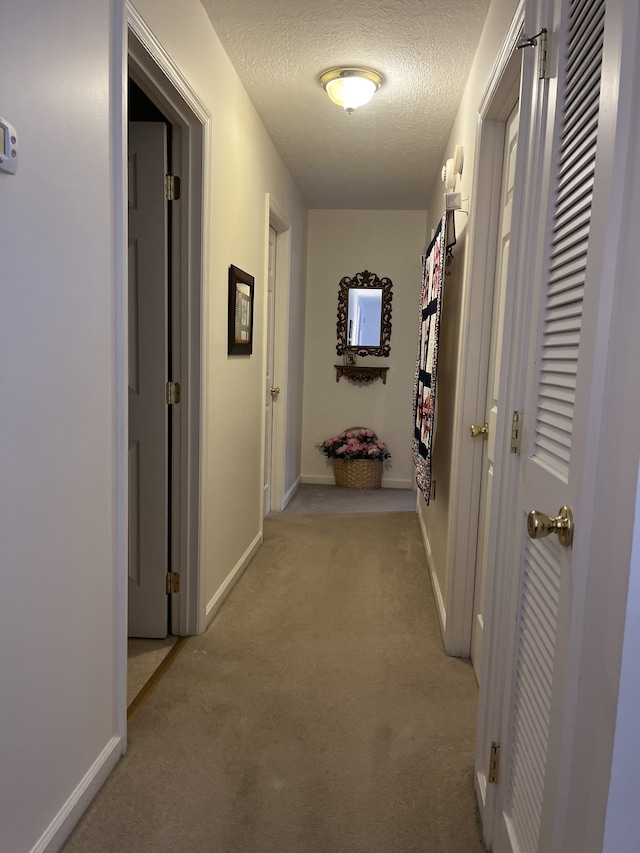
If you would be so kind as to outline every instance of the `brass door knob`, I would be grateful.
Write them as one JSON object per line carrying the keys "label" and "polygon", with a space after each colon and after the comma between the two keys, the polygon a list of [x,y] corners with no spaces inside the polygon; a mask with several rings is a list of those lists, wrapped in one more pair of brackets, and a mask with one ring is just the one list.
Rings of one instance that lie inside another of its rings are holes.
{"label": "brass door knob", "polygon": [[482,436],[486,441],[488,434],[488,424],[487,422],[481,427],[474,424],[470,426],[470,433],[472,438],[477,438],[475,437]]}
{"label": "brass door knob", "polygon": [[280,387],[278,386],[272,386],[270,389],[270,393],[275,396],[279,394],[280,392]]}
{"label": "brass door knob", "polygon": [[533,509],[528,515],[527,528],[528,534],[531,539],[539,539],[544,538],[553,533],[557,534],[559,542],[563,547],[571,547],[572,543],[574,526],[572,513],[569,507],[563,506],[560,510],[558,516],[554,518]]}

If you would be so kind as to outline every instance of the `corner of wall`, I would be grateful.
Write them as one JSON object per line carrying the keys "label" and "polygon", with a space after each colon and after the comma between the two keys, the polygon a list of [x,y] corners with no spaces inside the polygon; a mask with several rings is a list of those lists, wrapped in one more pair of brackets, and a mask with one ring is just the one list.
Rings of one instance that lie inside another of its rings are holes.
{"label": "corner of wall", "polygon": [[418,496],[417,512],[422,539],[435,601],[441,630],[443,637],[445,636],[447,618],[445,602],[438,576],[435,571],[433,557],[429,535],[425,521],[425,515],[428,508],[423,498]]}

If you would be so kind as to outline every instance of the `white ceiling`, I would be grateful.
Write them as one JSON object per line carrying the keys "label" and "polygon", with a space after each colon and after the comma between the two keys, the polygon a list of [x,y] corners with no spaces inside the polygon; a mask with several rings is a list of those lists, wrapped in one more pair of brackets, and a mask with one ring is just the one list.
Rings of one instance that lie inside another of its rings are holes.
{"label": "white ceiling", "polygon": [[[444,159],[445,147],[474,55],[490,0],[337,0],[201,0],[252,101],[310,208],[391,209],[426,209],[434,178],[439,173]],[[318,82],[321,71],[336,65],[368,66],[382,73],[386,81],[370,103],[349,115],[330,101]]]}

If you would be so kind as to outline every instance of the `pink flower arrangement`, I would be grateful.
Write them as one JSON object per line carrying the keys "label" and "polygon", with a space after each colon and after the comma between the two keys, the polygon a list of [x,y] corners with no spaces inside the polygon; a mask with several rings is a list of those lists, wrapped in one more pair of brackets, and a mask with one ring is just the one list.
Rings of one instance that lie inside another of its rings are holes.
{"label": "pink flower arrangement", "polygon": [[386,443],[378,439],[373,431],[369,429],[364,428],[344,431],[337,435],[326,439],[317,445],[327,457],[345,460],[352,459],[385,459],[390,457]]}

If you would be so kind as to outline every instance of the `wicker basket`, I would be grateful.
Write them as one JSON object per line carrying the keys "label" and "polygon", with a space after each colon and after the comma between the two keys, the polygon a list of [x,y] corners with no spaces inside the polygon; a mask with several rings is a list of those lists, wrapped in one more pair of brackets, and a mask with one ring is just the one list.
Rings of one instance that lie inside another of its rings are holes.
{"label": "wicker basket", "polygon": [[342,460],[333,458],[333,462],[335,481],[337,486],[350,489],[369,490],[381,488],[383,459],[348,459]]}
{"label": "wicker basket", "polygon": [[[381,489],[383,459],[339,459],[333,458],[333,464],[335,480],[337,486],[351,489],[366,490]],[[348,428],[345,432],[360,431],[363,427],[356,426]],[[374,433],[374,438],[378,437]]]}

